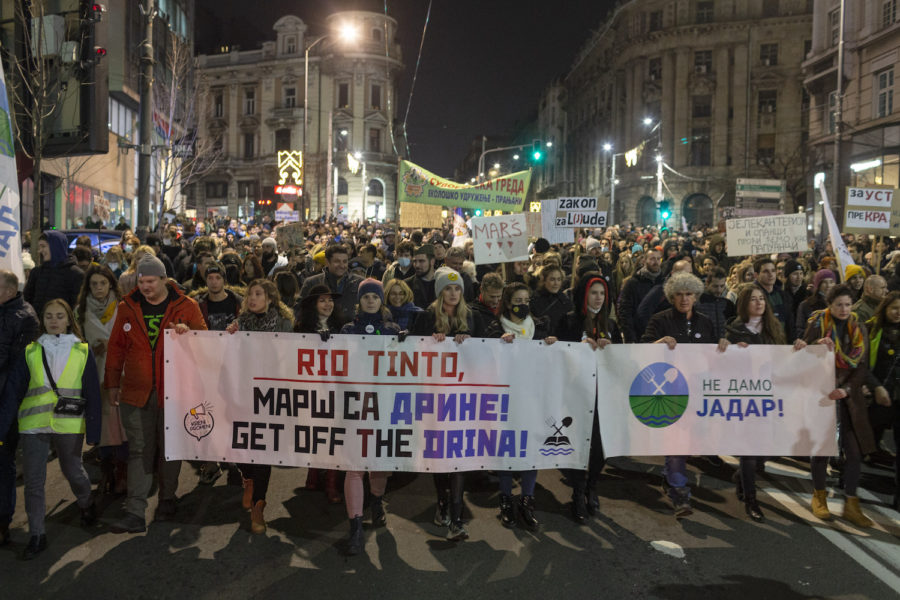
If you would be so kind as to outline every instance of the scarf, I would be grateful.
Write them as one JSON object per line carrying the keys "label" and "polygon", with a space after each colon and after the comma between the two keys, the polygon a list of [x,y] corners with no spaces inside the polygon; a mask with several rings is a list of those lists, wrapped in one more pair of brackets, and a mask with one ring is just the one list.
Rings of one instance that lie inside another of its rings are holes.
{"label": "scarf", "polygon": [[750,317],[745,325],[748,330],[755,334],[759,334],[762,330],[762,317]]}
{"label": "scarf", "polygon": [[522,323],[518,324],[500,314],[499,319],[505,333],[510,333],[514,334],[516,338],[530,340],[534,338],[535,330],[535,324],[533,319],[530,315],[525,318]]}
{"label": "scarf", "polygon": [[280,316],[277,307],[270,307],[266,312],[261,314],[248,311],[241,313],[238,318],[240,331],[274,332],[278,330],[278,324]]}
{"label": "scarf", "polygon": [[864,342],[863,335],[855,314],[851,313],[846,322],[846,332],[850,343],[848,348],[842,348],[838,331],[838,324],[831,314],[830,308],[814,312],[809,321],[816,323],[819,329],[821,337],[830,337],[835,343],[835,363],[837,368],[848,369],[856,368],[864,354]]}
{"label": "scarf", "polygon": [[112,319],[116,311],[116,303],[114,294],[109,294],[104,300],[96,300],[93,295],[88,294],[86,298],[86,311],[98,318],[100,322],[104,325]]}

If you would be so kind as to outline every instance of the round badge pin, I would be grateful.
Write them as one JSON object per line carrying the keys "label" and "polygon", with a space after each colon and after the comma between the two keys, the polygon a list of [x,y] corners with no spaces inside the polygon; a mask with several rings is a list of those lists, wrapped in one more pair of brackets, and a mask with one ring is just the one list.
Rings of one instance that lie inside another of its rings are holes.
{"label": "round badge pin", "polygon": [[131,324],[129,323],[125,323],[123,326],[123,331],[128,332],[131,330]]}
{"label": "round badge pin", "polygon": [[701,337],[701,333],[695,333],[695,338],[699,338]]}
{"label": "round badge pin", "polygon": [[373,325],[372,324],[368,324],[365,328],[366,333],[374,333],[375,329]]}

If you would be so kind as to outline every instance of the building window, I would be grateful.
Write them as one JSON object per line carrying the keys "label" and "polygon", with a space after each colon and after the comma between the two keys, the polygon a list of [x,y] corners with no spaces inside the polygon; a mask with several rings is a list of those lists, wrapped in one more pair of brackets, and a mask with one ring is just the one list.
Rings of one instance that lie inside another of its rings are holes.
{"label": "building window", "polygon": [[243,135],[243,155],[245,159],[253,158],[254,154],[254,145],[255,135],[252,133],[247,133]]}
{"label": "building window", "polygon": [[348,195],[348,183],[346,179],[340,176],[338,180],[337,193],[338,196],[344,196]]}
{"label": "building window", "polygon": [[714,2],[711,0],[705,0],[703,1],[698,1],[696,5],[696,23],[711,23],[714,19]]}
{"label": "building window", "polygon": [[376,109],[381,109],[381,85],[371,85],[371,108]]}
{"label": "building window", "polygon": [[712,113],[711,106],[711,95],[694,95],[692,98],[692,116],[695,118],[703,118],[710,117]]}
{"label": "building window", "polygon": [[897,17],[897,0],[885,0],[882,4],[882,28],[888,27],[896,21]]}
{"label": "building window", "polygon": [[255,89],[246,89],[244,93],[244,115],[251,115],[255,114]]}
{"label": "building window", "polygon": [[711,164],[710,132],[710,128],[692,128],[691,151],[691,166],[707,166]]}
{"label": "building window", "polygon": [[206,196],[208,198],[225,198],[227,194],[227,182],[207,182],[205,186]]}
{"label": "building window", "polygon": [[838,43],[840,38],[840,23],[841,17],[839,8],[838,8],[828,12],[828,18],[830,33],[830,45],[835,47]]}
{"label": "building window", "polygon": [[760,49],[760,62],[765,66],[774,66],[778,64],[778,43],[771,43],[769,44],[761,44]]}
{"label": "building window", "polygon": [[893,95],[894,77],[893,66],[875,74],[876,106],[876,118],[881,118],[890,115],[893,111]]}
{"label": "building window", "polygon": [[825,123],[826,129],[826,133],[833,134],[836,132],[836,122],[837,100],[837,92],[833,91],[828,94],[827,107],[827,118]]}
{"label": "building window", "polygon": [[286,128],[275,130],[275,151],[287,151],[291,150],[291,130]]}
{"label": "building window", "polygon": [[297,93],[295,87],[285,87],[284,90],[284,94],[283,103],[285,108],[292,108],[296,107],[297,99]]}
{"label": "building window", "polygon": [[216,91],[213,95],[213,116],[216,118],[224,118],[224,94],[220,91]]}
{"label": "building window", "polygon": [[648,62],[648,75],[651,80],[661,80],[662,76],[662,67],[661,58],[651,58]]}
{"label": "building window", "polygon": [[367,192],[367,196],[382,197],[384,194],[383,185],[378,179],[373,179],[369,181]]}
{"label": "building window", "polygon": [[779,0],[763,0],[762,7],[762,17],[777,17],[779,13]]}
{"label": "building window", "polygon": [[237,181],[238,198],[242,200],[256,200],[258,195],[258,185],[257,181]]}
{"label": "building window", "polygon": [[344,152],[348,150],[349,134],[349,129],[345,127],[337,127],[334,132],[334,148],[335,152]]}
{"label": "building window", "polygon": [[775,113],[777,106],[777,90],[763,90],[759,92],[758,99],[758,111],[760,114],[767,113]]}
{"label": "building window", "polygon": [[696,73],[704,74],[712,72],[712,50],[705,50],[703,51],[696,51],[694,54],[694,69]]}
{"label": "building window", "polygon": [[381,130],[377,128],[373,128],[369,130],[369,138],[368,151],[381,153]]}
{"label": "building window", "polygon": [[381,42],[383,39],[383,34],[381,29],[379,28],[373,28],[371,32],[371,37],[373,41],[377,42]]}
{"label": "building window", "polygon": [[663,26],[663,11],[654,11],[649,13],[648,22],[648,30],[651,32],[662,30]]}
{"label": "building window", "polygon": [[757,164],[762,165],[769,165],[774,161],[775,155],[775,134],[760,134],[757,139]]}
{"label": "building window", "polygon": [[349,107],[349,83],[338,83],[338,95],[337,108],[345,108]]}

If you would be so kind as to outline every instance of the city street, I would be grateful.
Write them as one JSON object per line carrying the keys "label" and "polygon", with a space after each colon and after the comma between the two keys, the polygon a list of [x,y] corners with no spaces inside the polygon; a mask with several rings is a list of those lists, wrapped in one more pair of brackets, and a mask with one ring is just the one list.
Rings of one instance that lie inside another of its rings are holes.
{"label": "city street", "polygon": [[[758,525],[746,518],[730,481],[737,460],[727,457],[725,466],[715,467],[702,458],[691,459],[695,513],[677,522],[660,491],[661,459],[613,459],[607,466],[601,488],[601,513],[583,527],[569,519],[569,490],[558,471],[541,471],[536,495],[540,532],[504,529],[497,520],[496,479],[486,473],[469,475],[466,498],[470,540],[456,544],[443,540],[444,531],[432,524],[434,493],[430,476],[398,473],[388,481],[388,527],[368,531],[364,555],[346,557],[340,552],[348,527],[343,505],[327,505],[323,492],[302,490],[306,470],[274,469],[268,496],[268,534],[258,537],[249,533],[249,515],[240,508],[240,488],[227,485],[223,475],[213,487],[197,486],[196,470],[186,464],[182,472],[178,513],[174,522],[151,524],[146,535],[113,535],[106,527],[121,514],[120,501],[101,497],[102,524],[92,531],[81,529],[73,497],[53,460],[48,473],[48,550],[29,563],[17,559],[27,538],[21,483],[11,545],[0,549],[0,580],[4,598],[217,598],[348,597],[352,593],[368,598],[497,598],[511,594],[531,598],[772,598],[900,598],[900,521],[889,505],[892,490],[891,471],[867,466],[860,495],[865,510],[877,526],[862,533],[838,518],[829,524],[815,520],[807,508],[810,489],[805,463],[786,460],[770,463],[758,483],[766,522]],[[832,498],[831,511],[840,514],[842,500]]]}

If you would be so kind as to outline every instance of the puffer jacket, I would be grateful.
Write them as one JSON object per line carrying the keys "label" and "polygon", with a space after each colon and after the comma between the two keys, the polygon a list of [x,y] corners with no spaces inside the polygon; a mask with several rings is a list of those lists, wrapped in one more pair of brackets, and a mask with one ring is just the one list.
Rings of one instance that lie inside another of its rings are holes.
{"label": "puffer jacket", "polygon": [[558,336],[565,324],[568,313],[574,310],[575,306],[572,302],[564,293],[560,292],[552,294],[541,288],[532,298],[530,302],[530,309],[532,314],[536,317],[546,316],[549,321],[549,325],[550,335],[554,335]]}
{"label": "puffer jacket", "polygon": [[51,256],[50,261],[42,264],[34,269],[30,273],[23,292],[25,301],[29,302],[39,316],[44,306],[49,300],[60,298],[64,300],[73,308],[77,305],[77,299],[84,277],[84,273],[77,265],[74,257],[68,256],[68,246],[66,237],[63,233],[53,230],[44,231],[44,236],[49,246]]}
{"label": "puffer jacket", "polygon": [[15,297],[0,305],[0,391],[3,390],[9,370],[20,355],[24,355],[25,347],[40,336],[39,320],[32,306],[24,300],[23,294],[19,292]]}
{"label": "puffer jacket", "polygon": [[[151,347],[141,307],[141,293],[137,289],[120,301],[108,347],[104,381],[104,388],[121,388],[120,401],[141,408],[145,405],[155,384],[158,392],[158,402],[161,407],[165,396],[163,386],[163,363],[165,335],[161,330],[155,349]],[[171,328],[180,323],[186,324],[193,330],[207,330],[206,325],[197,302],[181,293],[170,280],[166,285],[169,291],[169,303],[163,316],[161,329]]]}

